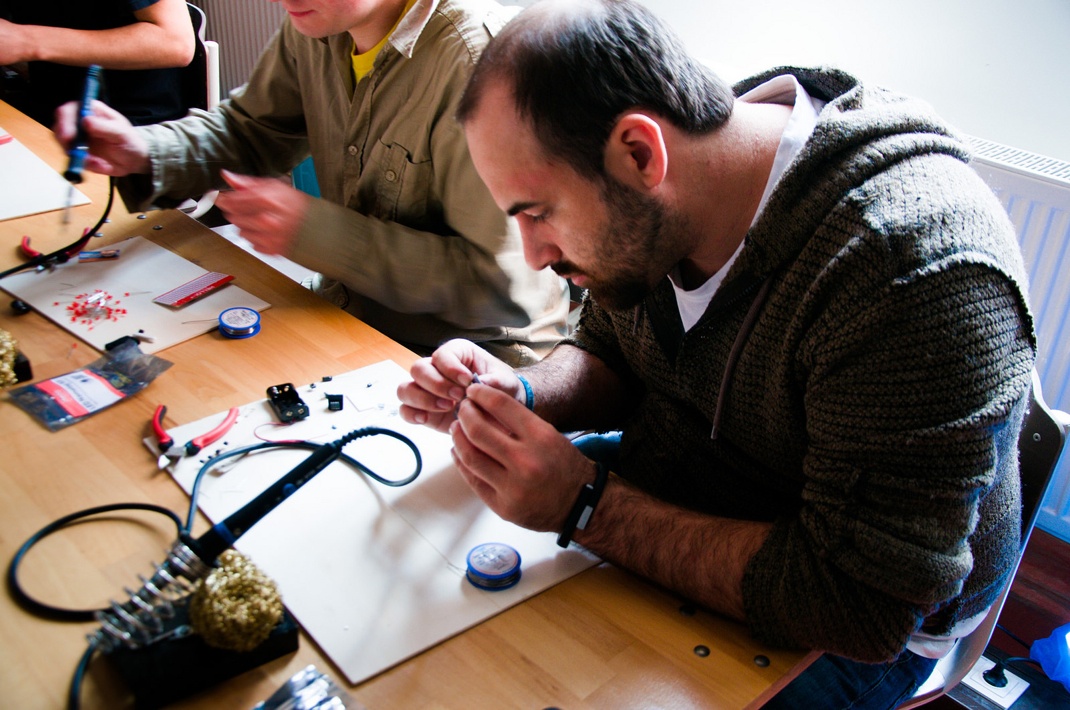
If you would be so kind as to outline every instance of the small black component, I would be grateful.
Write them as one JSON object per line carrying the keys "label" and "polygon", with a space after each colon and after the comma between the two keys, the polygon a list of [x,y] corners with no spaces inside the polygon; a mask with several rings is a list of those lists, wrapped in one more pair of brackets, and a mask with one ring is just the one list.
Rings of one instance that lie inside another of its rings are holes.
{"label": "small black component", "polygon": [[135,337],[127,335],[105,344],[105,351],[107,352],[113,350],[118,347],[128,343],[132,343],[136,346],[139,345],[139,341]]}
{"label": "small black component", "polygon": [[340,394],[325,394],[328,404],[328,411],[340,411],[343,409],[344,395]]}
{"label": "small black component", "polygon": [[12,301],[11,306],[14,315],[18,316],[28,314],[32,309],[25,301],[18,299]]}
{"label": "small black component", "polygon": [[32,368],[28,359],[22,352],[16,352],[13,368],[14,373],[17,383],[25,382],[33,379]]}
{"label": "small black component", "polygon": [[286,383],[269,387],[267,391],[268,400],[279,420],[283,423],[290,423],[307,418],[310,412],[307,406],[290,383]]}

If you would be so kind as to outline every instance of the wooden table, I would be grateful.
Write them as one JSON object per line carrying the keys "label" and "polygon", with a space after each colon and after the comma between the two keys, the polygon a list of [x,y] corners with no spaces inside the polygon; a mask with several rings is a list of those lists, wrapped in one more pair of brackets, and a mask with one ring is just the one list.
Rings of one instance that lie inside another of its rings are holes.
{"label": "wooden table", "polygon": [[[18,547],[37,530],[62,516],[92,506],[132,501],[157,503],[183,515],[189,500],[142,444],[155,404],[167,403],[169,420],[184,423],[262,398],[266,387],[281,382],[306,383],[388,359],[407,368],[417,356],[177,211],[128,214],[118,200],[96,246],[140,234],[206,268],[231,273],[242,288],[274,305],[263,314],[261,334],[247,340],[228,340],[214,332],[157,353],[175,364],[142,393],[59,432],[51,432],[6,399],[0,403],[0,559],[6,567]],[[770,649],[753,642],[744,626],[693,608],[672,595],[609,565],[599,565],[347,691],[367,708],[649,708],[756,708],[812,659],[813,654]],[[174,540],[174,528],[163,517],[133,513],[114,520],[73,526],[36,546],[19,574],[29,594],[60,607],[95,608],[126,599],[123,587],[137,587],[137,575],[149,575]],[[0,602],[0,705],[22,709],[63,707],[70,678],[96,624],[46,621],[22,611],[6,593]],[[300,649],[176,705],[183,708],[250,708],[310,663],[342,685],[344,678],[303,632]],[[74,371],[100,354],[36,313],[14,316],[6,292],[0,305],[0,328],[11,333],[32,364],[35,380]],[[91,174],[81,187],[93,203],[75,208],[65,228],[57,211],[0,223],[0,270],[19,263],[18,241],[25,233],[40,252],[61,248],[98,219],[106,200],[107,180]],[[131,696],[107,661],[95,658],[81,692],[83,708],[131,707]],[[0,101],[0,125],[60,171],[66,159],[48,131]],[[208,528],[202,518],[193,534]]]}

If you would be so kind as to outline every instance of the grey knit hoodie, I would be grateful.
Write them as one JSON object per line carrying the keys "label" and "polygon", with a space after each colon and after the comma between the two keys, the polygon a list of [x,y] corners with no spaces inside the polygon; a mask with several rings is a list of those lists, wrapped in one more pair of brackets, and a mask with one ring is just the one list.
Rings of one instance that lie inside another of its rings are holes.
{"label": "grey knit hoodie", "polygon": [[968,149],[925,103],[867,86],[839,71],[780,68],[740,83],[737,95],[779,74],[793,73],[813,96],[828,101],[811,138],[778,183],[718,294],[696,326],[684,335],[670,284],[666,278],[634,313],[608,312],[589,299],[572,343],[602,358],[634,386],[634,410],[624,413],[621,475],[661,498],[711,514],[775,522],[772,533],[746,569],[743,592],[753,634],[770,644],[818,649],[869,662],[882,662],[898,655],[916,628],[939,634],[991,604],[1016,555],[1019,538],[1017,439],[1035,348],[1024,269],[1011,224],[993,194],[966,163]]}

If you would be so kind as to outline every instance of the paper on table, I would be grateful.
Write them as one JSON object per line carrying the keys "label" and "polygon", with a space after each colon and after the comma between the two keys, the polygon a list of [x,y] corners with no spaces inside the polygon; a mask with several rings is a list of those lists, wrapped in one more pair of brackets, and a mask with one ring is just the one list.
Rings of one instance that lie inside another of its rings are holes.
{"label": "paper on table", "polygon": [[[228,308],[242,306],[259,311],[269,308],[270,304],[231,284],[177,309],[154,303],[153,298],[207,272],[203,268],[141,237],[133,237],[108,247],[120,250],[119,258],[87,262],[74,259],[51,270],[21,272],[0,280],[0,287],[99,350],[118,338],[140,332],[152,338],[151,342],[142,342],[141,351],[153,353],[217,328],[219,313]],[[86,302],[93,298],[91,317],[80,316],[86,309]]]}
{"label": "paper on table", "polygon": [[[287,608],[352,684],[360,682],[598,563],[598,559],[578,549],[560,549],[553,534],[531,532],[501,520],[476,497],[452,465],[450,437],[400,420],[395,390],[408,374],[393,362],[383,362],[296,390],[311,410],[308,418],[290,426],[273,428],[274,419],[266,399],[243,406],[239,420],[226,436],[223,451],[267,439],[303,439],[325,444],[361,427],[380,426],[406,435],[420,448],[424,471],[414,483],[398,489],[384,486],[360,475],[343,462],[334,462],[238,539],[236,546],[277,582]],[[269,449],[207,473],[200,486],[199,508],[214,523],[224,519],[307,457],[309,450]],[[493,541],[512,545],[522,557],[522,576],[517,586],[497,591],[482,591],[465,580],[468,552],[478,544]],[[403,444],[389,437],[359,439],[344,451],[384,478],[400,479],[413,471],[413,456]],[[168,431],[179,442],[215,427],[223,413]],[[201,462],[184,458],[172,467],[175,480],[189,493]],[[342,411],[328,411],[325,393],[344,395]],[[144,442],[158,455],[153,439]]]}
{"label": "paper on table", "polygon": [[[0,143],[0,221],[65,208],[71,184],[60,174],[17,140],[13,138]],[[88,204],[91,200],[83,193],[75,188],[72,205]],[[0,127],[0,135],[9,135]]]}

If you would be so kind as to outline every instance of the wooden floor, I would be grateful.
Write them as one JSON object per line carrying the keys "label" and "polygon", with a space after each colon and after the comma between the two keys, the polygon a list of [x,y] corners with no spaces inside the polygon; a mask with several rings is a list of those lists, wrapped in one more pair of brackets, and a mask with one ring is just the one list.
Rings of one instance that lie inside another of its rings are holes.
{"label": "wooden floor", "polygon": [[1037,639],[1048,637],[1055,628],[1070,622],[1070,544],[1040,529],[1034,529],[992,640],[992,645],[1011,655],[1028,656],[1028,647],[1011,637],[1011,634],[1025,644],[1030,644]]}

